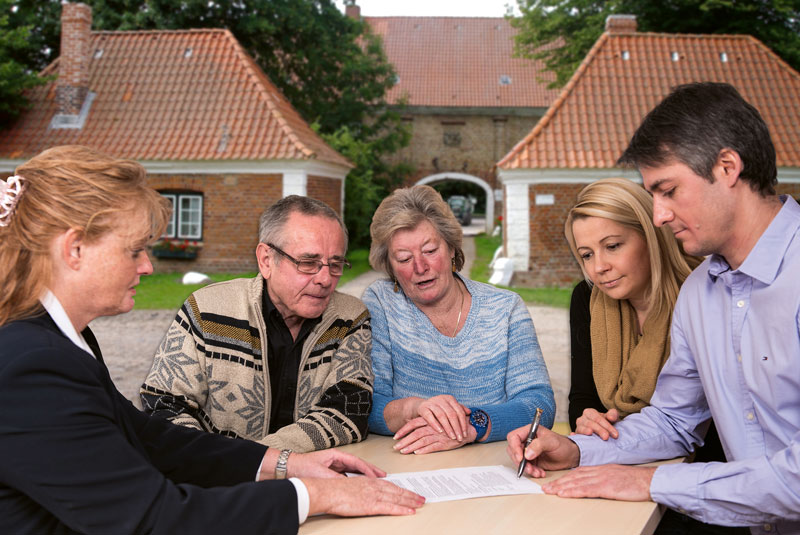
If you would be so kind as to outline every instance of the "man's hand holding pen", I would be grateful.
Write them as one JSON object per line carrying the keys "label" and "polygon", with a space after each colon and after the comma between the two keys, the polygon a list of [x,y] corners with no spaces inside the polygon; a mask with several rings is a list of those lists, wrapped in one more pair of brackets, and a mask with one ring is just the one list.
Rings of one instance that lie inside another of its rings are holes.
{"label": "man's hand holding pen", "polygon": [[530,476],[540,478],[546,475],[545,470],[558,470],[572,468],[578,465],[580,458],[580,452],[576,444],[570,440],[544,427],[539,427],[535,437],[526,449],[525,445],[531,426],[523,426],[508,433],[507,438],[508,443],[507,448],[508,455],[514,463],[518,464],[522,462],[524,451],[527,462],[523,471]]}
{"label": "man's hand holding pen", "polygon": [[[537,408],[527,437],[524,446],[525,449],[529,446],[536,436],[537,431],[540,424],[542,412],[543,412],[541,408]],[[527,461],[523,454],[523,457],[518,466],[517,478],[519,479],[524,471]]]}
{"label": "man's hand holding pen", "polygon": [[[595,466],[581,467],[557,479],[542,485],[544,493],[573,498],[586,497],[597,497],[633,501],[650,500],[649,487],[656,468],[652,467],[609,465]],[[530,426],[524,426],[507,433],[507,452],[514,463],[521,463],[524,454],[526,461],[524,472],[532,477],[541,478],[546,476],[546,470],[560,470],[574,468],[580,464],[580,450],[575,442],[544,427],[538,429],[535,436],[526,449],[525,444],[531,429]]]}

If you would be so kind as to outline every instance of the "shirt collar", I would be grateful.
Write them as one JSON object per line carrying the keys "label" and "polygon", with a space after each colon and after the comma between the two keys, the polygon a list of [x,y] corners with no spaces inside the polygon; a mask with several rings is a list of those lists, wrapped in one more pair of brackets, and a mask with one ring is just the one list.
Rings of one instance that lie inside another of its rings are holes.
{"label": "shirt collar", "polygon": [[[764,232],[737,271],[749,276],[765,284],[771,284],[777,275],[787,249],[797,233],[800,223],[800,206],[792,197],[785,195],[780,195],[783,205],[778,213]],[[712,254],[708,274],[714,280],[726,271],[730,270],[730,266],[724,258],[717,254]]]}
{"label": "shirt collar", "polygon": [[[265,320],[269,321],[269,319],[278,320],[285,326],[285,321],[277,308],[271,300],[269,296],[266,279],[263,281],[262,304],[265,316]],[[317,324],[321,322],[322,315],[315,318],[305,318],[302,324],[298,336],[298,340],[314,328]]]}
{"label": "shirt collar", "polygon": [[94,354],[82,335],[76,331],[61,303],[48,288],[40,299],[41,303],[61,332],[71,341],[77,346],[85,351],[94,357]]}

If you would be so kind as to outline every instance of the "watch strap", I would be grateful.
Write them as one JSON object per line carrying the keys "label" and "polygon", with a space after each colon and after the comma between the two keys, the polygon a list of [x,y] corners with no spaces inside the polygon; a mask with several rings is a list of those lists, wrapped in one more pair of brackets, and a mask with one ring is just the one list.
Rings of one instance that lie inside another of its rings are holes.
{"label": "watch strap", "polygon": [[286,479],[287,475],[287,464],[289,456],[293,451],[290,449],[284,449],[279,454],[275,469],[275,479]]}

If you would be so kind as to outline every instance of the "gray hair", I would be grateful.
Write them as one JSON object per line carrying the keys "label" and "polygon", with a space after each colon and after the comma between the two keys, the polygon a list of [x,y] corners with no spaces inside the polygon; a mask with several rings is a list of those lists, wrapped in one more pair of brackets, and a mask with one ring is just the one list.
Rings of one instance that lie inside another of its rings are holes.
{"label": "gray hair", "polygon": [[284,245],[282,239],[284,228],[291,214],[296,213],[309,216],[323,217],[336,221],[342,229],[344,240],[344,250],[347,251],[348,239],[348,232],[342,218],[330,206],[323,202],[309,197],[295,195],[291,195],[281,199],[266,209],[260,217],[259,226],[259,242],[265,244],[272,243],[280,247]]}
{"label": "gray hair", "polygon": [[455,252],[454,263],[457,272],[463,268],[465,258],[462,247],[463,239],[462,228],[448,205],[437,191],[426,185],[418,185],[408,188],[397,189],[382,201],[374,214],[370,228],[371,242],[369,261],[373,269],[384,272],[394,279],[394,275],[389,260],[389,243],[394,233],[400,230],[410,230],[415,228],[426,219],[436,230],[449,247]]}

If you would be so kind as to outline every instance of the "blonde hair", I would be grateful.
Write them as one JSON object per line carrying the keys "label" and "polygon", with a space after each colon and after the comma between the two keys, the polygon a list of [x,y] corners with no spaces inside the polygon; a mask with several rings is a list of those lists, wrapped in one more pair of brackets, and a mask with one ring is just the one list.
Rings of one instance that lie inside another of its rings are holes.
{"label": "blonde hair", "polygon": [[70,229],[78,229],[88,244],[94,242],[114,229],[120,212],[144,209],[150,221],[150,241],[164,233],[171,208],[169,202],[146,184],[146,172],[138,162],[117,159],[82,146],[62,146],[48,149],[16,168],[16,175],[23,177],[24,188],[8,226],[0,229],[0,325],[41,312],[40,298],[51,281],[52,274],[51,243],[57,236]]}
{"label": "blonde hair", "polygon": [[645,238],[649,255],[651,276],[648,298],[648,314],[657,314],[665,310],[671,313],[681,285],[692,270],[700,263],[702,259],[685,254],[672,233],[667,227],[655,227],[653,223],[653,202],[651,197],[643,187],[623,178],[608,178],[591,183],[578,194],[577,202],[567,215],[565,226],[565,234],[571,250],[583,270],[583,261],[577,250],[572,228],[575,220],[588,217],[597,217],[611,220],[635,230]]}
{"label": "blonde hair", "polygon": [[371,242],[369,258],[369,263],[374,269],[385,273],[394,279],[394,274],[389,261],[389,243],[394,233],[400,230],[410,230],[416,228],[423,220],[430,222],[445,242],[454,253],[454,264],[456,271],[460,271],[464,265],[463,234],[461,227],[450,208],[437,191],[426,185],[418,185],[413,187],[398,189],[383,200],[375,212],[370,227]]}

